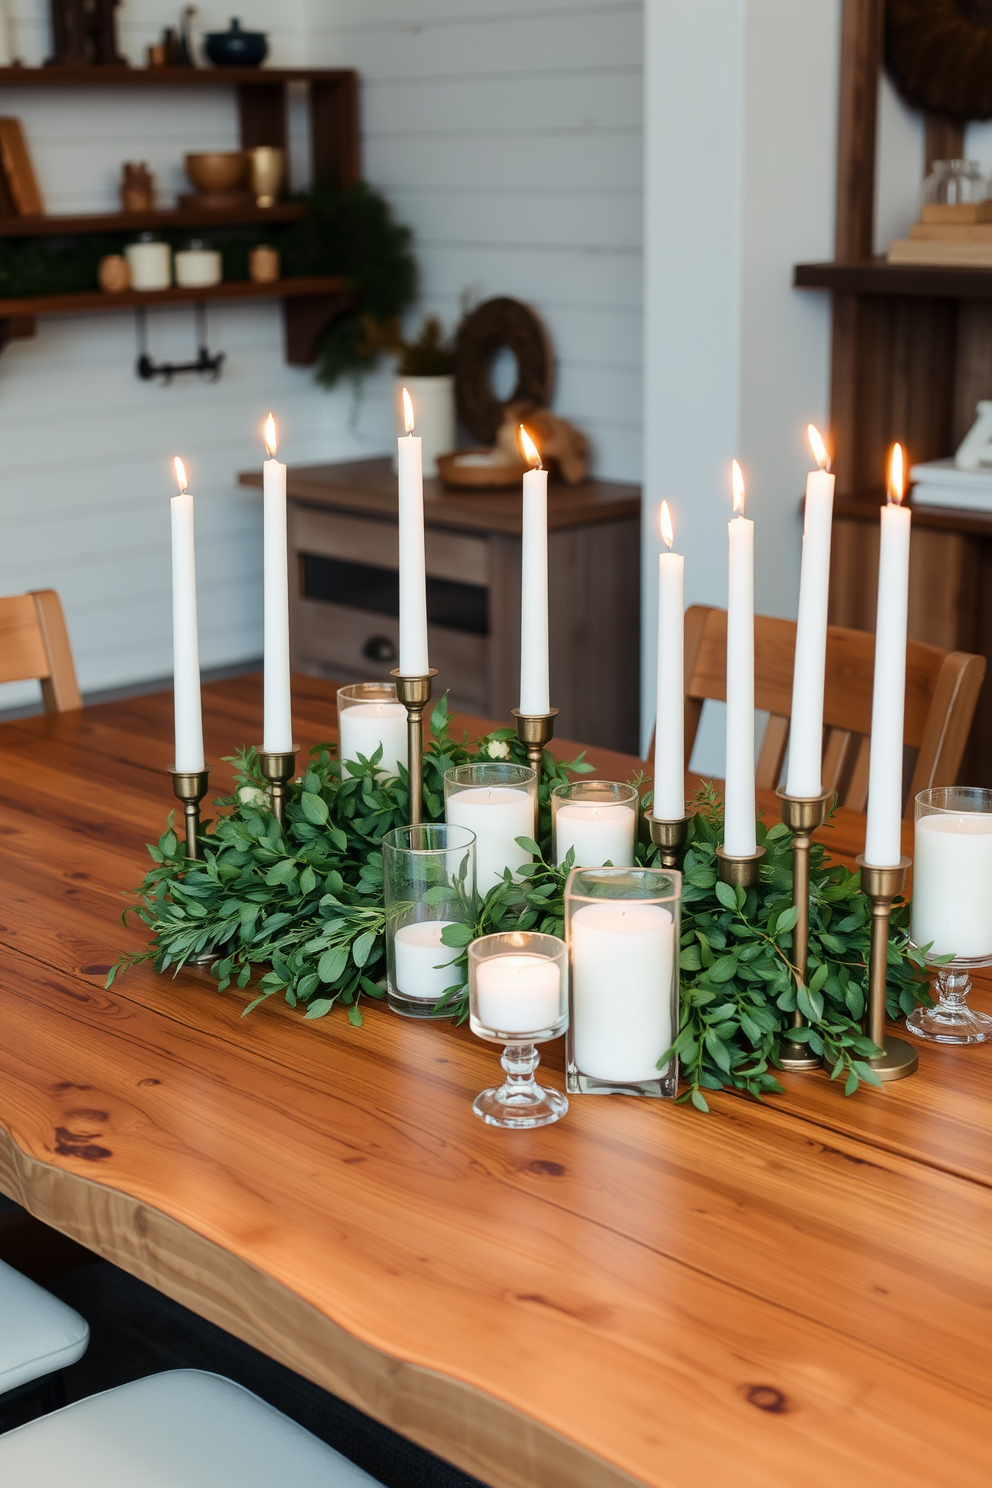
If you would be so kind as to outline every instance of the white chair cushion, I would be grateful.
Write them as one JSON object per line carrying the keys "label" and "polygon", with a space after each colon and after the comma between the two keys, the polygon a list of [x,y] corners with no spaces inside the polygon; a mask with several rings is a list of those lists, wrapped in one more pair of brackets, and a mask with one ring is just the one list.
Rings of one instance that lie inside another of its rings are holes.
{"label": "white chair cushion", "polygon": [[11,1267],[0,1261],[0,1395],[75,1363],[85,1352],[89,1339],[89,1328],[85,1320],[71,1308]]}
{"label": "white chair cushion", "polygon": [[0,1483],[15,1488],[170,1488],[374,1488],[378,1481],[246,1389],[218,1375],[184,1369],[151,1376],[83,1400],[0,1436]]}

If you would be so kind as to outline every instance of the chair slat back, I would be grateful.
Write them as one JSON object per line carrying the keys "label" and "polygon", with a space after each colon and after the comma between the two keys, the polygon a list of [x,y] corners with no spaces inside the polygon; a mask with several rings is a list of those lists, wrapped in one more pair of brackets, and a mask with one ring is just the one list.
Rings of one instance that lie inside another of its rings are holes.
{"label": "chair slat back", "polygon": [[0,597],[0,683],[36,679],[41,682],[44,706],[47,712],[64,711],[82,706],[67,630],[59,597],[54,590],[44,590],[16,596]]}

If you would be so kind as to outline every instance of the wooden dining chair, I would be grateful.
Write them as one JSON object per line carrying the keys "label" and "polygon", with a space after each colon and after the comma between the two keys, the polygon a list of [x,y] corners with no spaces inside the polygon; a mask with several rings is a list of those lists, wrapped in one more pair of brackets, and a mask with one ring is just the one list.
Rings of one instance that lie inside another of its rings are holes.
{"label": "wooden dining chair", "polygon": [[[916,793],[928,787],[955,784],[987,665],[982,656],[908,642],[904,744],[914,757],[904,813],[910,817]],[[832,626],[828,627],[824,708],[823,786],[838,791],[839,804],[862,812],[866,808],[875,639],[873,633]],[[755,616],[755,707],[770,714],[756,768],[757,786],[773,789],[779,784],[788,744],[796,622],[764,616]],[[690,759],[705,699],[726,699],[727,611],[708,606],[691,606],[685,615],[685,760]]]}
{"label": "wooden dining chair", "polygon": [[38,678],[41,684],[44,709],[49,713],[66,711],[82,707],[70,643],[60,600],[56,591],[47,589],[14,596],[0,597],[0,684]]}

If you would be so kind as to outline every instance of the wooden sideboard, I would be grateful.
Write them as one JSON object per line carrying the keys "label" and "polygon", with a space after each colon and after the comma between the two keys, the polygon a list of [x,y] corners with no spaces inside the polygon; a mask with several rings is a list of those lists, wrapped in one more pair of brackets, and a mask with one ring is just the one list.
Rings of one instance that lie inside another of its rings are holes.
{"label": "wooden sideboard", "polygon": [[[637,753],[639,694],[640,487],[591,479],[574,488],[553,482],[549,488],[550,645],[553,704],[559,708],[558,732],[603,746]],[[351,681],[385,678],[398,662],[397,481],[387,458],[288,469],[292,658],[295,670]],[[507,720],[518,700],[519,654],[521,491],[460,493],[427,479],[424,489],[431,663],[439,670],[434,696],[448,689],[453,706]],[[260,486],[260,474],[246,471],[238,478],[243,485]]]}

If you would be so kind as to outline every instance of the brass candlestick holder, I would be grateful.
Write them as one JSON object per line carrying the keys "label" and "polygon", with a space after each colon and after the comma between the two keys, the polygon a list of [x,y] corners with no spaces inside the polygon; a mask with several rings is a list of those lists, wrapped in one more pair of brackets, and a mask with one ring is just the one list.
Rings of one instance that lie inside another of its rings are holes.
{"label": "brass candlestick holder", "polygon": [[296,772],[295,764],[298,746],[294,746],[290,751],[267,751],[260,746],[255,749],[262,775],[269,782],[272,814],[280,824],[283,820],[286,786],[293,778]]}
{"label": "brass candlestick holder", "polygon": [[690,817],[686,816],[680,819],[663,820],[650,815],[647,819],[651,842],[659,847],[662,867],[673,870],[678,868],[680,856],[687,839]]}
{"label": "brass candlestick holder", "polygon": [[894,898],[902,892],[910,859],[903,856],[897,866],[877,867],[866,863],[862,854],[856,860],[861,872],[861,888],[871,901],[872,916],[869,977],[869,992],[866,1033],[885,1052],[867,1062],[884,1083],[911,1075],[918,1067],[918,1052],[908,1041],[885,1033],[885,1017],[886,970],[890,915]]}
{"label": "brass candlestick holder", "polygon": [[721,845],[716,851],[718,873],[720,880],[735,887],[739,886],[748,889],[756,886],[759,880],[761,863],[765,855],[765,849],[759,846],[754,854],[745,856],[729,855]]}
{"label": "brass candlestick holder", "polygon": [[538,784],[540,784],[544,750],[552,737],[554,728],[554,720],[558,712],[557,708],[552,708],[545,714],[522,714],[519,709],[511,710],[516,722],[517,736],[526,749],[529,765],[536,770]]}
{"label": "brass candlestick holder", "polygon": [[192,859],[199,859],[200,851],[197,838],[199,827],[199,804],[208,789],[209,767],[197,771],[180,771],[174,766],[169,766],[175,796],[183,803],[185,816],[185,837],[187,856]]}
{"label": "brass candlestick holder", "polygon": [[[793,903],[797,911],[797,920],[793,935],[793,961],[802,983],[806,984],[809,928],[809,893],[810,851],[813,833],[824,821],[833,797],[833,791],[827,791],[816,797],[809,798],[788,796],[783,789],[776,791],[782,803],[782,820],[792,833]],[[822,1060],[803,1042],[786,1038],[780,1044],[778,1057],[783,1069],[795,1071],[808,1071],[822,1068]],[[790,1016],[791,1027],[796,1028],[806,1027],[806,1020],[798,1009]]]}
{"label": "brass candlestick holder", "polygon": [[395,680],[398,700],[403,703],[407,711],[408,743],[408,770],[410,805],[410,825],[417,825],[423,822],[423,761],[424,739],[424,710],[431,697],[433,679],[437,674],[436,669],[430,669],[426,674],[417,676],[404,676],[397,670],[392,670],[391,675]]}

